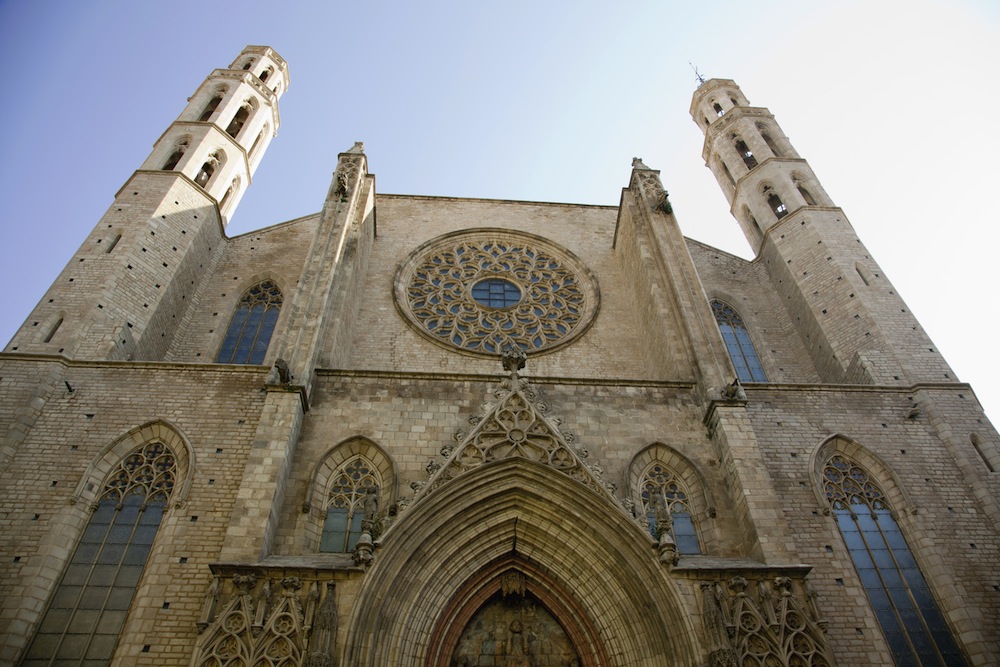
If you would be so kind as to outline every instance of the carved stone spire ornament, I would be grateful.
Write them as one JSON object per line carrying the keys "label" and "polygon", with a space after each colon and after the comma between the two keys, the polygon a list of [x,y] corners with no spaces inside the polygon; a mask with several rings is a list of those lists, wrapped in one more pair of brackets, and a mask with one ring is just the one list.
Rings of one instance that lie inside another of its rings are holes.
{"label": "carved stone spire ornament", "polygon": [[511,376],[502,380],[496,393],[498,400],[450,452],[440,468],[434,470],[427,482],[415,489],[415,503],[450,480],[489,462],[513,458],[521,458],[548,466],[591,488],[627,513],[600,474],[603,469],[598,465],[587,465],[570,444],[571,436],[560,432],[556,420],[546,416],[547,406],[538,400],[534,391],[518,372],[526,367],[526,354],[521,348],[506,348],[501,357],[503,367]]}
{"label": "carved stone spire ornament", "polygon": [[307,658],[303,667],[335,667],[336,663],[333,655],[336,643],[338,617],[336,602],[336,585],[329,581],[326,585],[326,592],[317,612],[313,626]]}
{"label": "carved stone spire ornament", "polygon": [[634,157],[633,162],[634,170],[630,187],[639,191],[647,199],[654,210],[658,210],[669,215],[673,213],[668,193],[663,186],[659,176],[659,172],[650,168],[642,163],[641,159]]}

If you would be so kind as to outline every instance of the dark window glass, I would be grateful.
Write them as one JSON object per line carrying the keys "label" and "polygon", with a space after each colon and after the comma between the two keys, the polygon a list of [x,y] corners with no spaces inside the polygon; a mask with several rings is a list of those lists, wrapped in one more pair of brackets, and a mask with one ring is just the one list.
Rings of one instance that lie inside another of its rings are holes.
{"label": "dark window glass", "polygon": [[283,299],[280,289],[272,281],[265,281],[247,290],[242,297],[233,315],[216,359],[216,363],[251,364],[262,364],[278,317]]}
{"label": "dark window glass", "polygon": [[350,552],[355,548],[362,532],[362,522],[364,518],[364,503],[368,494],[375,494],[377,501],[381,484],[381,478],[376,468],[368,460],[361,456],[357,456],[343,463],[332,477],[332,481],[327,498],[327,512],[320,544],[320,552]]}
{"label": "dark window glass", "polygon": [[657,461],[649,467],[644,474],[640,494],[650,534],[657,539],[656,506],[659,501],[669,510],[672,521],[671,533],[680,554],[701,554],[700,545],[688,503],[688,495],[680,479],[674,471]]}
{"label": "dark window glass", "polygon": [[712,307],[724,341],[739,379],[744,382],[767,382],[766,376],[742,318],[737,311],[727,304],[720,301],[712,301]]}
{"label": "dark window glass", "polygon": [[478,302],[483,305],[496,308],[506,308],[517,304],[521,299],[521,290],[515,284],[503,279],[492,278],[480,281],[473,286],[471,290],[472,297]]}
{"label": "dark window glass", "polygon": [[912,665],[919,667],[965,665],[964,660],[951,634],[890,510],[880,486],[855,462],[841,455],[835,455],[828,461],[824,470],[824,489],[831,504],[840,530],[897,666],[902,667]]}
{"label": "dark window glass", "polygon": [[107,665],[110,661],[154,537],[173,486],[176,469],[173,453],[161,443],[151,443],[138,448],[128,455],[109,476],[102,495],[59,583],[25,656],[22,665]]}

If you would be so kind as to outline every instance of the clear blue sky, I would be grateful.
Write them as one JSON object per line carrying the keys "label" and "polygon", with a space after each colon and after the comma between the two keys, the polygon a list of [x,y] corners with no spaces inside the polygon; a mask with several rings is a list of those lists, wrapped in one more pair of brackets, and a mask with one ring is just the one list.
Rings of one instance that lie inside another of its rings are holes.
{"label": "clear blue sky", "polygon": [[1000,223],[993,201],[1000,182],[1000,136],[991,123],[1000,102],[1000,5],[989,0],[796,2],[598,2],[594,1],[504,2],[164,2],[1,0],[0,53],[3,64],[5,147],[0,153],[0,272],[11,300],[0,320],[0,340],[7,341],[207,73],[228,65],[245,44],[269,44],[290,62],[291,84],[281,103],[282,125],[229,228],[231,236],[320,210],[337,154],[363,139],[379,192],[616,204],[634,155],[660,170],[686,235],[748,258],[748,247],[701,155],[701,135],[687,113],[695,82],[688,60],[707,75],[736,79],[753,104],[769,107],[961,378],[972,383],[989,413],[1000,418],[1000,386],[994,342],[999,318],[991,297]]}

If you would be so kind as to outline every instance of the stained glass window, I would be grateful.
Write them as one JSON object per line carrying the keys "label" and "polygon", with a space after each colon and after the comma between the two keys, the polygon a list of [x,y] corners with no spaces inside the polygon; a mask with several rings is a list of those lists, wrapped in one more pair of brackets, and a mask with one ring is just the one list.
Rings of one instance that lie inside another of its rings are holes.
{"label": "stained glass window", "polygon": [[173,487],[176,474],[176,460],[169,448],[158,442],[139,447],[123,459],[111,473],[67,568],[62,577],[22,664],[23,667],[52,666],[106,665],[110,660]]}
{"label": "stained glass window", "polygon": [[271,281],[264,281],[247,290],[242,297],[231,320],[216,360],[217,363],[247,364],[262,364],[278,318],[283,299],[280,288]]}
{"label": "stained glass window", "polygon": [[672,518],[672,535],[680,554],[701,554],[701,549],[688,502],[688,495],[678,476],[670,469],[659,463],[654,463],[644,473],[640,491],[645,515],[651,535],[656,536],[656,502],[658,497],[662,499]]}
{"label": "stained glass window", "polygon": [[362,532],[362,524],[365,498],[370,493],[374,493],[377,500],[382,485],[379,473],[375,466],[363,456],[357,456],[343,463],[333,475],[327,498],[327,512],[321,540],[320,550],[324,552],[348,552],[353,551]]}
{"label": "stained glass window", "polygon": [[856,462],[838,453],[828,460],[824,469],[824,490],[844,540],[897,666],[948,667],[966,664],[895,519],[881,486]]}
{"label": "stained glass window", "polygon": [[472,297],[481,304],[494,308],[506,308],[517,304],[521,298],[521,289],[508,280],[492,278],[480,281],[473,286],[471,290]]}
{"label": "stained glass window", "polygon": [[734,308],[720,301],[712,301],[712,308],[739,380],[746,382],[767,382],[766,377],[746,327],[740,315]]}

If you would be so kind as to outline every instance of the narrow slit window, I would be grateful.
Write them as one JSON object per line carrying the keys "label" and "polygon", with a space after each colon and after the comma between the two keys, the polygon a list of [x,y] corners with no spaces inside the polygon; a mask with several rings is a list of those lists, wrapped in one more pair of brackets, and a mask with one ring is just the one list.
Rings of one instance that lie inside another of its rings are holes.
{"label": "narrow slit window", "polygon": [[734,308],[720,301],[712,301],[712,308],[730,357],[739,379],[744,382],[766,382],[767,379],[742,317]]}
{"label": "narrow slit window", "polygon": [[252,110],[252,105],[248,102],[243,104],[237,111],[227,128],[226,131],[229,135],[235,139],[239,134],[249,118]]}
{"label": "narrow slit window", "polygon": [[807,205],[812,206],[816,206],[816,202],[809,191],[801,184],[797,182],[796,186],[800,194]]}
{"label": "narrow slit window", "polygon": [[42,342],[49,343],[53,338],[61,326],[65,318],[59,318],[52,326]]}

